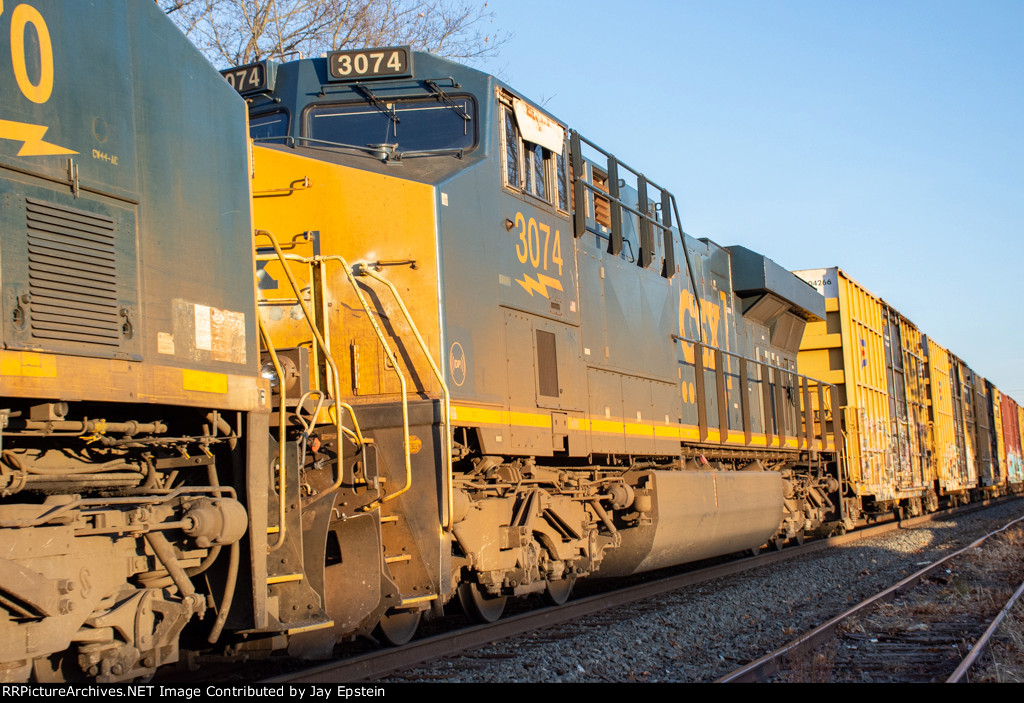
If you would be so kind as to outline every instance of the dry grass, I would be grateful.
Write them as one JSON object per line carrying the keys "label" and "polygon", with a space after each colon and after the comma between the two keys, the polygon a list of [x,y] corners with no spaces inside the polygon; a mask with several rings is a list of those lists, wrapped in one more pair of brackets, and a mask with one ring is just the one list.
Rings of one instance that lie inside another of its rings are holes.
{"label": "dry grass", "polygon": [[973,681],[997,683],[1024,683],[1024,603],[1018,602],[1003,623],[990,644],[984,658],[984,664],[976,676],[972,677]]}
{"label": "dry grass", "polygon": [[821,647],[810,656],[792,662],[789,671],[789,681],[795,683],[827,683],[832,681],[833,677],[836,654],[836,642],[833,640]]}
{"label": "dry grass", "polygon": [[[942,680],[942,659],[955,667],[957,651],[965,655],[976,635],[969,632],[1000,611],[1024,576],[1024,528],[1013,528],[989,540],[982,548],[973,550],[948,568],[924,580],[920,586],[891,602],[879,604],[840,625],[840,643],[818,651],[803,661],[793,662],[787,680],[807,682],[870,680],[879,681]],[[987,668],[975,671],[970,681],[1024,682],[1024,603],[1019,603],[986,656]],[[915,642],[925,647],[936,646],[934,665],[923,662],[920,654],[914,654]],[[963,639],[949,640],[963,626]]]}

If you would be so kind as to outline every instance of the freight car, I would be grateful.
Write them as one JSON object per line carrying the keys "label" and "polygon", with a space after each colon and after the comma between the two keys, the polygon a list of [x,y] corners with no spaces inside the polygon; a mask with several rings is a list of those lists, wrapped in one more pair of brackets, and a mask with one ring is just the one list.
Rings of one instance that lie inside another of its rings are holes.
{"label": "freight car", "polygon": [[826,319],[810,323],[803,338],[798,359],[800,369],[838,386],[846,459],[843,477],[843,514],[848,526],[861,515],[873,517],[889,512],[912,515],[935,511],[941,502],[950,505],[969,502],[972,498],[1019,491],[1019,436],[1015,404],[961,360],[923,333],[891,305],[864,288],[840,267],[794,272],[826,296]]}

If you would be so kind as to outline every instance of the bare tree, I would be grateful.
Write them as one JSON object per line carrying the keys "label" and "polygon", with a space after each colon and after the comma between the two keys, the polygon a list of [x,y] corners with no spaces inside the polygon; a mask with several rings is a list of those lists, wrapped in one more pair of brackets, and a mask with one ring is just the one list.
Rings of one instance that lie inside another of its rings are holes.
{"label": "bare tree", "polygon": [[335,49],[409,44],[416,49],[452,58],[471,59],[493,56],[508,37],[493,29],[493,15],[486,2],[480,4],[478,0],[157,0],[166,13],[215,65],[239,65],[268,58],[282,60],[318,55]]}

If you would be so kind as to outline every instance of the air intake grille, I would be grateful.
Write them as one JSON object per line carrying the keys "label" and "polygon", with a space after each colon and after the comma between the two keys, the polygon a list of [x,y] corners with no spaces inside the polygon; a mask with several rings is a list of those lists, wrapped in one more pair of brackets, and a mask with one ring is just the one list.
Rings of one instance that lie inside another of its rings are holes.
{"label": "air intake grille", "polygon": [[118,306],[115,223],[111,217],[67,208],[31,199],[26,200],[31,333],[34,338],[116,346],[120,344],[122,322]]}

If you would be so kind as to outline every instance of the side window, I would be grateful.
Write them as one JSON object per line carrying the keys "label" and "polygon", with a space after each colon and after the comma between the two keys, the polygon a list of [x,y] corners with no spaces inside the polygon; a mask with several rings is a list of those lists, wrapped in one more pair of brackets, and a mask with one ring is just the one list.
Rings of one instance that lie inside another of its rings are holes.
{"label": "side window", "polygon": [[[569,212],[568,160],[565,156],[564,139],[564,128],[532,107],[527,106],[513,97],[501,100],[504,154],[504,180],[507,187],[530,195],[547,203],[555,205],[564,212]],[[526,128],[521,122],[525,119]]]}
{"label": "side window", "polygon": [[524,141],[525,168],[527,177],[525,191],[545,201],[551,202],[547,196],[548,167],[551,157],[550,152],[539,145]]}
{"label": "side window", "polygon": [[263,140],[278,139],[287,136],[288,132],[288,114],[282,111],[251,117],[249,122],[250,134],[250,138],[257,140]]}
{"label": "side window", "polygon": [[505,166],[505,181],[507,186],[517,190],[522,188],[520,161],[520,137],[514,114],[508,106],[502,106],[504,126]]}

